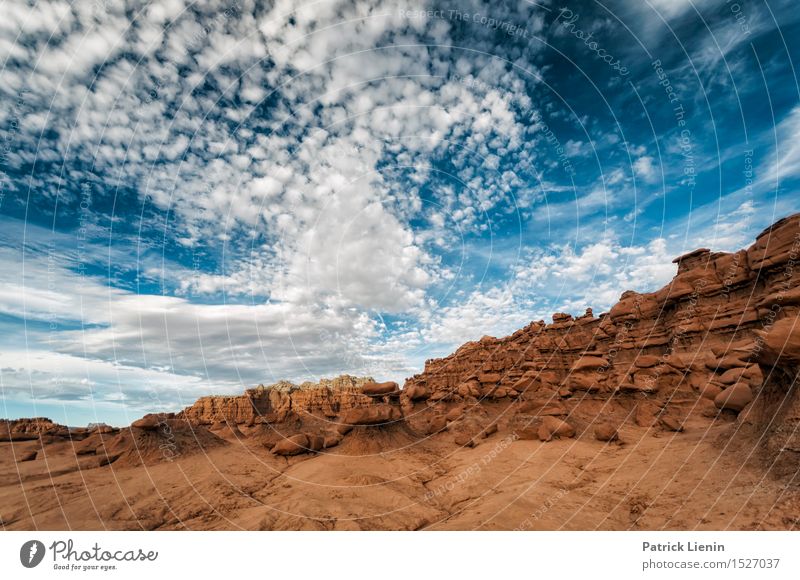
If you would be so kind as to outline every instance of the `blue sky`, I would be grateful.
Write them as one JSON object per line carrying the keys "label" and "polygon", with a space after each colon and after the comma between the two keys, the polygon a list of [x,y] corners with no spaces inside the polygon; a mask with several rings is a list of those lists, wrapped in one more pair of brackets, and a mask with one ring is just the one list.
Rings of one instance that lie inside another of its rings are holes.
{"label": "blue sky", "polygon": [[660,0],[410,3],[381,1],[253,2],[36,2],[9,1],[0,24],[0,139],[0,331],[0,380],[4,417],[44,415],[75,426],[98,420],[123,425],[151,410],[179,409],[205,393],[238,393],[248,386],[284,379],[300,381],[347,373],[399,380],[420,371],[425,361],[487,334],[500,336],[556,312],[604,311],[627,289],[653,290],[673,277],[672,257],[701,246],[730,251],[747,245],[763,227],[800,208],[795,191],[800,173],[800,91],[794,65],[799,52],[800,15],[790,1]]}

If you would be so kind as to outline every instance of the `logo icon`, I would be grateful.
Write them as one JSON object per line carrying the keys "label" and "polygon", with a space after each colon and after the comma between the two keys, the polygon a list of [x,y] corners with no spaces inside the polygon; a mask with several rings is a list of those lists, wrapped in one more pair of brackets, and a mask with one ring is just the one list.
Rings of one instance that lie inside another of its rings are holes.
{"label": "logo icon", "polygon": [[23,544],[20,550],[20,560],[23,566],[27,568],[33,568],[40,564],[45,555],[45,547],[43,543],[37,540],[30,540]]}

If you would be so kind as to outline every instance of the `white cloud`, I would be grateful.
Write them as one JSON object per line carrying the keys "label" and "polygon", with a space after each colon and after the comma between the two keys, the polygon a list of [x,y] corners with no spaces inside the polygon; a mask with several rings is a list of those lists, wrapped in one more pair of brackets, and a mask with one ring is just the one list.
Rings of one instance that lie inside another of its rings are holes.
{"label": "white cloud", "polygon": [[636,175],[647,182],[654,182],[657,177],[657,172],[656,168],[653,164],[654,160],[651,156],[641,156],[634,161],[633,168]]}
{"label": "white cloud", "polygon": [[764,167],[760,175],[760,183],[779,184],[791,178],[796,178],[800,176],[800,106],[796,106],[776,127],[777,136],[776,151],[769,167]]}
{"label": "white cloud", "polygon": [[383,351],[375,321],[363,312],[335,305],[274,302],[255,304],[198,304],[179,297],[139,294],[108,286],[103,278],[81,275],[73,256],[57,250],[45,253],[29,250],[24,261],[24,275],[18,279],[19,253],[4,247],[0,248],[0,314],[26,321],[17,330],[25,336],[4,337],[0,366],[4,367],[3,382],[6,393],[50,400],[111,402],[116,401],[137,409],[157,407],[154,400],[174,408],[191,402],[200,395],[216,392],[238,392],[260,382],[316,378],[335,372],[378,375],[402,380],[409,368],[401,353]]}
{"label": "white cloud", "polygon": [[549,322],[553,312],[567,312],[577,315],[592,307],[596,315],[609,309],[625,290],[654,291],[669,282],[675,274],[677,268],[671,262],[674,255],[668,250],[666,240],[658,238],[643,246],[623,246],[618,239],[607,237],[601,241],[584,245],[577,250],[571,245],[555,246],[546,251],[536,250],[530,252],[513,266],[510,278],[506,284],[472,291],[464,301],[436,310],[423,333],[425,340],[432,343],[460,343],[466,340],[477,340],[483,335],[504,336],[534,320],[544,319]]}

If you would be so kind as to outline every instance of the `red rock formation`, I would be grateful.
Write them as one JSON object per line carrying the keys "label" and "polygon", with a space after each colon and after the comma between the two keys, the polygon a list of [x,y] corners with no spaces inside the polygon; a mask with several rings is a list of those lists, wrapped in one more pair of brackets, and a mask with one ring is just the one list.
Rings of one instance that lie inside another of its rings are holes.
{"label": "red rock formation", "polygon": [[0,440],[11,441],[35,440],[41,436],[62,437],[70,437],[70,432],[69,428],[54,422],[48,418],[40,417],[35,418],[25,418],[13,420],[4,419],[0,420]]}
{"label": "red rock formation", "polygon": [[335,417],[349,409],[371,405],[375,402],[372,397],[364,394],[363,386],[375,383],[370,377],[361,378],[344,375],[333,379],[323,379],[318,383],[305,383],[298,385],[284,381],[266,387],[262,385],[246,391],[244,395],[232,396],[210,396],[201,398],[181,413],[193,424],[210,424],[221,421],[238,424],[247,424],[252,425],[259,422],[280,423],[291,417],[302,417],[308,415],[319,415],[330,418]]}
{"label": "red rock formation", "polygon": [[[283,382],[267,387],[261,386],[234,397],[204,397],[175,417],[191,425],[216,424],[247,425],[251,436],[267,423],[264,442],[276,453],[288,455],[338,446],[354,424],[360,429],[385,429],[399,421],[420,437],[451,431],[456,445],[473,446],[500,426],[526,439],[581,436],[588,432],[602,441],[615,441],[625,420],[644,427],[679,433],[685,429],[689,415],[704,422],[741,414],[740,421],[752,420],[751,408],[776,413],[774,406],[763,402],[764,379],[784,396],[795,387],[787,379],[800,363],[800,342],[796,330],[800,308],[800,269],[793,268],[800,252],[800,214],[782,220],[761,233],[751,247],[731,254],[701,249],[676,258],[677,272],[671,283],[654,293],[625,292],[609,312],[595,316],[591,309],[577,318],[565,313],[554,314],[552,323],[534,322],[505,338],[486,337],[465,344],[449,357],[427,361],[423,372],[408,379],[400,392],[395,383],[376,383],[370,378],[345,377],[300,385]],[[781,408],[789,423],[800,420],[800,403]],[[133,425],[153,430],[153,419],[146,417]],[[771,441],[786,441],[774,435]]]}
{"label": "red rock formation", "polygon": [[[785,346],[780,358],[795,367],[800,361],[796,340],[785,328],[797,322],[800,305],[800,269],[794,267],[800,250],[800,214],[788,217],[764,231],[750,248],[731,254],[700,249],[675,259],[678,271],[672,283],[653,293],[625,292],[609,312],[595,317],[591,311],[576,319],[562,312],[553,316],[553,323],[534,322],[506,338],[483,337],[480,341],[467,343],[447,358],[426,361],[424,372],[407,380],[403,396],[407,409],[412,407],[411,394],[428,393],[429,401],[485,403],[495,400],[525,399],[516,412],[533,414],[530,419],[552,415],[552,405],[559,404],[563,414],[584,422],[596,421],[597,402],[610,409],[635,410],[639,424],[659,424],[666,429],[683,423],[674,417],[704,411],[711,416],[706,398],[716,401],[718,407],[735,412],[743,410],[761,387],[764,371],[753,360],[761,349],[761,361],[777,361],[778,345]],[[759,338],[759,331],[774,325],[783,333]]]}

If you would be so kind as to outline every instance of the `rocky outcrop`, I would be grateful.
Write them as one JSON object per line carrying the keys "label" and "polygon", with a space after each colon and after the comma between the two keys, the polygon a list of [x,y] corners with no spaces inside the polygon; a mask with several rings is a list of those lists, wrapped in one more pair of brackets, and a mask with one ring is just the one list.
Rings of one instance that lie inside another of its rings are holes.
{"label": "rocky outcrop", "polygon": [[221,421],[237,424],[274,423],[284,422],[293,417],[304,417],[310,415],[318,415],[331,418],[354,408],[372,405],[374,401],[372,397],[363,392],[364,385],[375,385],[374,381],[369,377],[363,378],[343,375],[333,379],[323,379],[317,383],[308,382],[298,385],[285,381],[267,386],[260,385],[237,396],[215,396],[203,397],[181,413],[189,422],[196,424],[211,424]]}
{"label": "rocky outcrop", "polygon": [[[517,413],[531,413],[530,420],[553,415],[554,405],[563,408],[562,417],[573,417],[579,423],[596,423],[600,406],[621,415],[635,413],[637,424],[668,427],[691,413],[713,417],[720,412],[740,413],[755,399],[768,372],[780,358],[783,368],[798,368],[797,339],[787,329],[797,323],[800,304],[800,269],[794,267],[800,250],[800,214],[788,217],[764,231],[750,248],[732,254],[701,249],[676,258],[677,274],[670,284],[653,293],[625,292],[609,312],[595,316],[591,309],[578,318],[562,313],[554,314],[552,323],[534,322],[510,336],[500,339],[487,336],[466,344],[446,358],[426,361],[424,372],[407,380],[402,398],[410,406],[410,394],[426,393],[429,401],[457,404],[487,404],[493,401],[516,401]],[[760,335],[765,328],[774,328],[769,334]]]}
{"label": "rocky outcrop", "polygon": [[[403,436],[423,438],[449,432],[453,443],[471,448],[499,429],[522,439],[547,441],[564,437],[586,437],[604,442],[619,441],[626,425],[680,435],[692,421],[732,420],[767,434],[771,452],[783,466],[800,450],[794,427],[800,424],[800,403],[795,395],[797,367],[800,362],[800,336],[797,331],[800,308],[800,270],[794,267],[800,250],[800,214],[788,217],[762,232],[751,247],[731,254],[700,249],[676,258],[676,277],[662,289],[648,293],[626,291],[609,311],[596,316],[591,309],[576,317],[567,313],[555,313],[550,324],[537,320],[504,339],[488,336],[465,344],[449,357],[427,361],[423,372],[408,379],[401,390],[396,383],[346,376],[299,385],[286,382],[250,389],[238,397],[204,397],[174,417],[192,425],[242,426],[236,436],[263,437],[263,444],[280,456],[322,451],[341,444],[352,430],[375,432],[402,428]],[[132,425],[140,431],[158,431],[154,417],[146,417]]]}
{"label": "rocky outcrop", "polygon": [[763,386],[758,389],[754,401],[742,416],[738,430],[742,434],[757,442],[760,448],[758,453],[765,467],[774,474],[789,479],[796,484],[800,483],[800,390],[798,386],[800,379],[800,318],[795,316],[783,318],[758,335],[756,359],[765,378]]}
{"label": "rocky outcrop", "polygon": [[50,418],[38,417],[36,418],[27,418],[12,420],[4,419],[0,420],[0,441],[15,441],[36,440],[43,436],[56,437],[70,437],[71,433],[69,428],[54,422]]}

